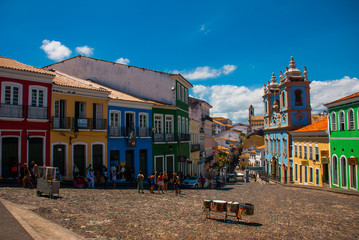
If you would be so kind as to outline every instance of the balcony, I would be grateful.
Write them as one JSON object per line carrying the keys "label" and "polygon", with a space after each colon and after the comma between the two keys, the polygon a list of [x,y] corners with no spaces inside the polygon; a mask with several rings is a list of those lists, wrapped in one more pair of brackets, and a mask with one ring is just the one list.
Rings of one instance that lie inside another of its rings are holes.
{"label": "balcony", "polygon": [[200,144],[191,144],[191,152],[200,151]]}
{"label": "balcony", "polygon": [[51,117],[51,129],[70,129],[72,128],[71,123],[71,118],[69,117]]}
{"label": "balcony", "polygon": [[177,140],[182,141],[190,141],[190,134],[184,134],[180,133],[182,134],[178,134],[179,139]]}
{"label": "balcony", "polygon": [[190,134],[185,134],[167,133],[154,133],[153,136],[153,141],[156,142],[162,142],[185,141],[190,141]]}
{"label": "balcony", "polygon": [[1,104],[0,105],[0,117],[15,118],[23,118],[23,106],[19,105]]}
{"label": "balcony", "polygon": [[150,129],[146,127],[139,127],[138,129],[137,127],[136,135],[139,137],[149,137],[150,135]]}
{"label": "balcony", "polygon": [[47,107],[37,107],[29,106],[28,109],[28,118],[33,119],[47,119]]}
{"label": "balcony", "polygon": [[110,126],[109,129],[109,136],[112,137],[120,137],[121,135],[121,127],[114,126]]}
{"label": "balcony", "polygon": [[107,119],[99,118],[73,118],[73,125],[76,129],[76,127],[79,129],[100,130],[105,130],[107,126]]}

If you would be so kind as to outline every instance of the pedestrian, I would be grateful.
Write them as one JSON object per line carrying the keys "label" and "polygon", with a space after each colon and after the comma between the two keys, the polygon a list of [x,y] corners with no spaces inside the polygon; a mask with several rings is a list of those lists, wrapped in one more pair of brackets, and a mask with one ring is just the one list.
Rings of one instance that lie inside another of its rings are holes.
{"label": "pedestrian", "polygon": [[90,168],[87,172],[86,179],[87,177],[88,183],[88,187],[90,188],[94,188],[94,173],[92,168]]}
{"label": "pedestrian", "polygon": [[108,170],[106,166],[104,165],[103,164],[102,173],[102,174],[104,178],[104,188],[107,188],[108,174]]}
{"label": "pedestrian", "polygon": [[139,194],[142,190],[142,193],[144,193],[143,186],[144,176],[141,170],[137,176],[137,187]]}
{"label": "pedestrian", "polygon": [[204,188],[205,180],[204,176],[203,178],[201,174],[200,178],[200,182],[202,186],[202,188]]}
{"label": "pedestrian", "polygon": [[79,169],[75,163],[73,173],[74,181],[79,175]]}
{"label": "pedestrian", "polygon": [[166,193],[167,191],[169,180],[169,178],[166,171],[165,171],[163,175],[164,183],[164,189]]}
{"label": "pedestrian", "polygon": [[123,166],[122,165],[120,172],[122,181],[123,179],[124,181],[126,170],[127,169]]}
{"label": "pedestrian", "polygon": [[179,189],[180,181],[179,175],[178,177],[176,173],[173,173],[173,179],[170,181],[173,183],[175,195],[176,196],[180,193]]}
{"label": "pedestrian", "polygon": [[221,178],[220,174],[218,174],[216,179],[216,183],[218,184],[216,186],[219,190],[221,187]]}
{"label": "pedestrian", "polygon": [[33,185],[37,185],[37,179],[39,176],[39,168],[37,164],[33,161],[31,163],[31,167],[32,171],[31,169],[32,175],[32,182],[35,184]]}
{"label": "pedestrian", "polygon": [[156,184],[155,181],[157,172],[157,170],[154,174],[153,171],[149,179],[150,181],[150,193],[154,194],[152,193],[154,193],[154,189]]}
{"label": "pedestrian", "polygon": [[23,176],[24,174],[23,181],[23,188],[25,188],[26,184],[26,183],[30,184],[31,188],[34,188],[34,186],[31,181],[30,178],[31,180],[31,174],[29,169],[26,163],[23,164],[24,168],[24,171]]}
{"label": "pedestrian", "polygon": [[111,174],[112,178],[111,179],[113,182],[113,188],[116,188],[116,177],[117,175],[116,170],[116,166],[112,166],[111,169]]}
{"label": "pedestrian", "polygon": [[157,180],[158,190],[158,192],[159,194],[161,189],[162,193],[163,195],[164,193],[164,184],[163,173],[161,172],[158,177]]}

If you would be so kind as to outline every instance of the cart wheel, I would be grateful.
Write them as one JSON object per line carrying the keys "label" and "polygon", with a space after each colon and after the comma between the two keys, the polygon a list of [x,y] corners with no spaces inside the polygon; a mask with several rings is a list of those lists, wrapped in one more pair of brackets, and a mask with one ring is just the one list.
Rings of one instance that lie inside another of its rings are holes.
{"label": "cart wheel", "polygon": [[41,191],[37,191],[37,196],[41,197],[40,196],[42,195]]}

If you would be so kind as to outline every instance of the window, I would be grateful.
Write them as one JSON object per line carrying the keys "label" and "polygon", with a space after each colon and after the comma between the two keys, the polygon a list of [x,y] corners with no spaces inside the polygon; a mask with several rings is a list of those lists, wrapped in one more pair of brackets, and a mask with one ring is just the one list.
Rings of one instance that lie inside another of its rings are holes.
{"label": "window", "polygon": [[345,157],[341,157],[341,184],[342,187],[347,187],[347,178],[346,159]]}
{"label": "window", "polygon": [[344,131],[345,129],[345,120],[344,111],[340,111],[339,114],[339,131]]}
{"label": "window", "polygon": [[178,134],[182,133],[181,132],[181,116],[178,116]]}
{"label": "window", "polygon": [[294,152],[296,158],[297,156],[298,158],[298,151],[297,144],[296,142],[294,146],[295,154]]}
{"label": "window", "polygon": [[295,180],[297,183],[298,179],[298,165],[299,164],[295,163]]}
{"label": "window", "polygon": [[337,130],[336,127],[336,116],[335,112],[332,112],[331,117],[331,131],[336,131]]}
{"label": "window", "polygon": [[185,103],[188,103],[188,91],[186,87],[185,89],[185,94],[184,92],[185,97],[184,95],[185,99]]}
{"label": "window", "polygon": [[69,124],[67,124],[66,119],[65,121],[66,113],[66,104],[65,100],[54,99],[54,110],[53,127],[56,128],[70,128]]}
{"label": "window", "polygon": [[304,144],[304,159],[307,159],[307,146],[308,145]]}
{"label": "window", "polygon": [[349,169],[350,173],[350,187],[354,189],[356,189],[357,185],[357,179],[356,166],[358,165],[350,165]]}
{"label": "window", "polygon": [[332,165],[333,173],[333,184],[338,185],[338,160],[336,156],[333,156],[332,163],[333,167]]}
{"label": "window", "polygon": [[168,134],[172,134],[173,132],[173,116],[171,115],[166,115],[165,129],[165,133]]}
{"label": "window", "polygon": [[159,114],[155,114],[154,116],[154,120],[155,132],[157,134],[162,134],[163,132],[163,127],[162,118],[163,116]]}
{"label": "window", "polygon": [[280,145],[281,147],[280,143],[281,145],[280,139],[275,140],[277,141],[277,153],[279,156],[281,152]]}
{"label": "window", "polygon": [[180,85],[181,84],[177,83],[177,100],[180,100],[181,93],[180,89],[181,91]]}
{"label": "window", "polygon": [[309,169],[310,173],[309,174],[309,179],[310,183],[313,183],[313,169],[311,166]]}
{"label": "window", "polygon": [[315,143],[315,160],[318,161],[319,161],[319,150],[318,143]]}
{"label": "window", "polygon": [[349,109],[348,112],[348,130],[355,130],[354,123],[354,113],[353,109]]}
{"label": "window", "polygon": [[186,118],[182,117],[182,132],[180,133],[184,133],[182,134],[186,133],[185,119]]}
{"label": "window", "polygon": [[283,138],[283,154],[287,155],[287,142],[285,138]]}
{"label": "window", "polygon": [[319,185],[319,170],[317,167],[315,171],[316,173],[315,172],[316,175],[316,185]]}
{"label": "window", "polygon": [[295,106],[301,106],[303,105],[302,92],[300,89],[297,89],[297,91],[296,89],[294,93],[295,97]]}
{"label": "window", "polygon": [[120,136],[120,117],[120,111],[110,111],[110,119],[109,123],[110,131],[110,136]]}
{"label": "window", "polygon": [[302,165],[300,165],[299,169],[300,167],[300,183],[302,183]]}
{"label": "window", "polygon": [[20,100],[21,96],[20,94],[20,90],[19,86],[5,86],[5,94],[2,94],[3,98],[2,103],[10,105],[21,105]]}
{"label": "window", "polygon": [[268,114],[268,102],[266,99],[265,104],[265,114]]}
{"label": "window", "polygon": [[184,86],[181,86],[181,100],[184,101]]}
{"label": "window", "polygon": [[79,118],[82,119],[86,118],[86,103],[84,102],[75,102],[75,118]]}
{"label": "window", "polygon": [[285,91],[283,91],[282,94],[282,108],[285,108],[286,104],[285,95]]}
{"label": "window", "polygon": [[310,143],[309,146],[309,159],[312,160],[313,160],[313,150],[312,143]]}
{"label": "window", "polygon": [[36,107],[44,107],[44,90],[38,89],[32,89],[31,92],[31,105],[29,106]]}
{"label": "window", "polygon": [[189,127],[188,118],[186,118],[186,134],[190,133],[189,132]]}
{"label": "window", "polygon": [[302,158],[302,146],[300,143],[299,148],[299,158]]}
{"label": "window", "polygon": [[305,166],[304,172],[305,171],[304,173],[305,179],[304,178],[306,184],[308,181],[308,166]]}
{"label": "window", "polygon": [[148,129],[148,114],[146,113],[140,113],[139,116],[139,136],[143,137],[148,136],[149,136]]}

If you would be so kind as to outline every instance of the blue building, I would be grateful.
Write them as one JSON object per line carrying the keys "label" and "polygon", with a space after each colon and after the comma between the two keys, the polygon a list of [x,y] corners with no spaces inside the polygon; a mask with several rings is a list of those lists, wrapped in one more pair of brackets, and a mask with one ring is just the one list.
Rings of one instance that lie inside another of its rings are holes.
{"label": "blue building", "polygon": [[287,133],[312,123],[311,122],[310,89],[310,82],[307,77],[307,72],[305,66],[303,74],[299,69],[298,70],[292,56],[289,66],[283,76],[282,71],[280,71],[280,82],[278,82],[273,72],[271,81],[264,85],[264,93],[263,98],[264,104],[265,160],[266,173],[279,180],[283,183],[287,183],[293,180],[292,170],[293,166],[293,161],[291,147],[291,136]]}

